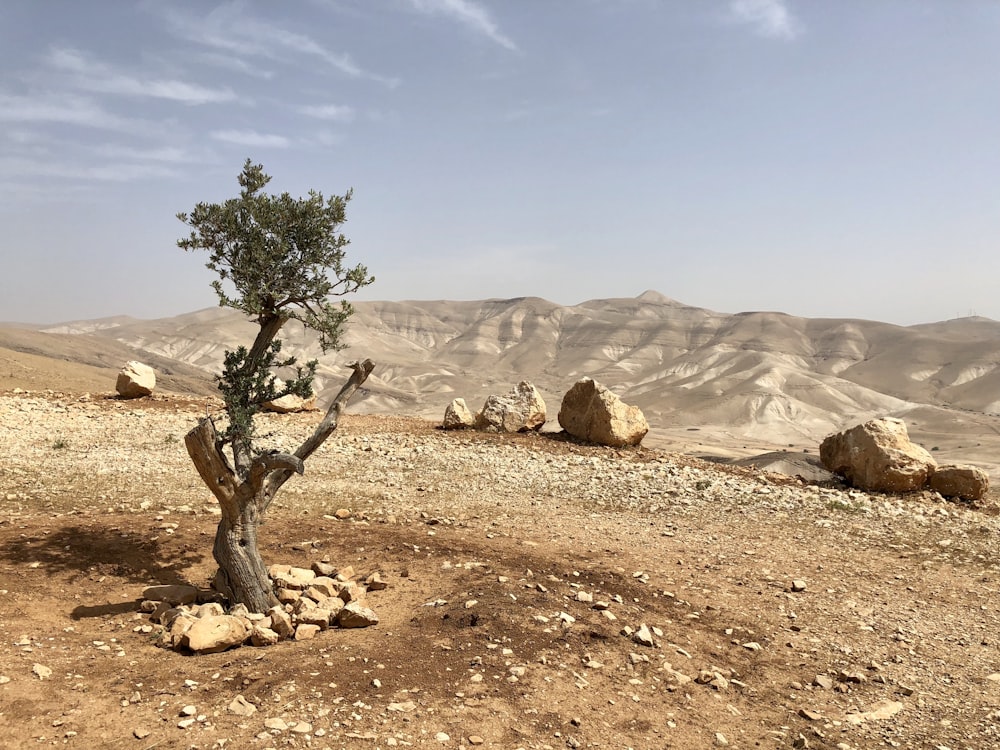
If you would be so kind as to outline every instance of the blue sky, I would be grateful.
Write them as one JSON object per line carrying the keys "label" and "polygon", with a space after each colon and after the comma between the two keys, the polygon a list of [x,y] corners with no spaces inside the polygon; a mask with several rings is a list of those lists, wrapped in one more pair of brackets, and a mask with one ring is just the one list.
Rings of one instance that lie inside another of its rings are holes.
{"label": "blue sky", "polygon": [[975,314],[1000,317],[1000,0],[305,0],[274,2],[5,0],[0,6],[0,247],[6,271],[0,278],[0,320],[45,323],[118,314],[160,318],[216,304],[203,258],[175,248],[185,229],[174,214],[237,194],[236,176],[247,156],[266,166],[274,191],[340,193],[354,187],[347,226],[350,260],[366,263],[377,280],[362,299],[473,299],[535,295],[568,305],[599,297],[634,296],[651,287],[682,302],[728,312],[771,309],[809,317],[859,317],[908,324]]}

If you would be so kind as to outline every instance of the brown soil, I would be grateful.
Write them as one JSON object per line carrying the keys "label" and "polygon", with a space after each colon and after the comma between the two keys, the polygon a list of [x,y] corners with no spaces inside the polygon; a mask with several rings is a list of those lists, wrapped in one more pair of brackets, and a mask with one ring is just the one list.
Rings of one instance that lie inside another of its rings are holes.
{"label": "brown soil", "polygon": [[[992,748],[1000,741],[1000,674],[996,503],[956,506],[930,494],[887,498],[711,464],[657,450],[612,451],[543,435],[495,436],[440,432],[422,420],[351,416],[276,503],[263,530],[265,560],[303,566],[322,559],[386,577],[390,587],[369,597],[382,622],[370,629],[324,631],[315,640],[194,657],[160,649],[137,607],[143,587],[156,583],[209,584],[215,508],[184,453],[181,436],[213,402],[169,396],[130,402],[73,393],[0,393],[0,681],[0,747],[157,748],[307,748],[466,747],[519,748],[775,748]],[[319,417],[308,415],[265,420],[277,446],[294,445]],[[639,645],[620,632],[645,624],[660,631],[654,647]],[[247,718],[228,710],[237,694],[259,709]],[[577,592],[607,603],[614,622]],[[194,706],[193,725],[180,728],[185,706]],[[350,508],[351,520],[334,520],[337,508]],[[880,707],[892,716],[865,717]]]}

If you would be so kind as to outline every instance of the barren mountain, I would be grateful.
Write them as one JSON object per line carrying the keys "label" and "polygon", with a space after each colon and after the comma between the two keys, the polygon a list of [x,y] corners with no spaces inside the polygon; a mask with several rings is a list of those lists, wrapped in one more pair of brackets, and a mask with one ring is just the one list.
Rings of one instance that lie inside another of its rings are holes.
{"label": "barren mountain", "polygon": [[[286,349],[320,359],[320,381],[340,382],[345,362],[369,356],[379,364],[355,410],[439,418],[450,399],[463,396],[474,410],[491,393],[503,391],[519,380],[529,379],[543,392],[554,419],[563,393],[579,378],[590,375],[643,409],[653,428],[649,441],[695,452],[746,455],[766,448],[813,448],[827,434],[872,416],[891,415],[905,419],[916,439],[943,452],[941,459],[974,461],[994,471],[994,442],[1000,448],[1000,323],[979,317],[909,327],[852,319],[806,319],[774,312],[721,313],[686,305],[649,291],[636,298],[595,300],[565,307],[537,298],[473,301],[358,302],[346,336],[348,351],[322,356],[315,338],[290,324]],[[212,372],[218,370],[224,350],[247,342],[255,329],[236,312],[216,308],[153,321],[118,318],[70,323],[46,329],[50,334],[86,334],[86,342],[113,342]]]}

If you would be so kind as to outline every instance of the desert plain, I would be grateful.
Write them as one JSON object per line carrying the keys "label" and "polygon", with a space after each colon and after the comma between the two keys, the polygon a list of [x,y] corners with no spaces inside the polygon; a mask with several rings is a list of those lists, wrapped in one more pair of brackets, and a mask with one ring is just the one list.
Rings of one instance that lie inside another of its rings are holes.
{"label": "desert plain", "polygon": [[[633,300],[602,300],[566,309],[541,300],[360,304],[349,333],[351,349],[322,362],[323,387],[333,389],[350,358],[371,357],[379,367],[336,433],[276,501],[262,530],[265,560],[305,567],[318,560],[383,576],[389,587],[369,595],[380,624],[363,630],[326,630],[312,640],[195,656],[156,648],[154,622],[138,608],[143,588],[160,583],[210,584],[217,509],[186,455],[182,436],[205,414],[219,411],[210,373],[223,348],[239,342],[246,323],[215,309],[161,321],[79,321],[54,327],[2,326],[0,335],[0,747],[157,748],[580,748],[992,748],[1000,742],[1000,640],[997,494],[975,503],[953,502],[930,492],[883,496],[792,474],[813,459],[822,436],[872,416],[899,416],[939,462],[977,463],[997,481],[999,323],[975,318],[907,328],[872,322],[806,320],[773,313],[721,315],[647,293]],[[599,379],[645,411],[654,429],[638,449],[613,449],[574,442],[553,424],[561,393],[583,375]],[[472,405],[522,379],[537,383],[550,406],[550,423],[542,433],[503,435],[436,430],[445,405],[459,395]],[[124,402],[113,395],[115,373],[127,359],[141,359],[158,370],[159,387],[152,397]],[[308,413],[266,416],[264,429],[275,448],[293,447],[321,417]],[[787,474],[728,461],[767,453],[785,454]],[[311,352],[312,342],[293,336],[288,348]]]}

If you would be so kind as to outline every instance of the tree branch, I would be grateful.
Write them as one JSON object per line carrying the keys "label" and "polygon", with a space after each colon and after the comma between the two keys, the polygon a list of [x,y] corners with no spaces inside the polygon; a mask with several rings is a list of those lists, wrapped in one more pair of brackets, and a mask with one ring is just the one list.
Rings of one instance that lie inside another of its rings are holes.
{"label": "tree branch", "polygon": [[[370,358],[360,362],[355,362],[349,365],[353,372],[350,378],[337,395],[329,407],[325,416],[312,435],[308,438],[295,450],[294,457],[303,462],[318,449],[329,436],[336,430],[341,411],[369,376],[376,365]],[[291,477],[292,469],[285,468],[277,470],[268,477],[266,492],[268,505],[278,490]],[[267,510],[266,506],[260,510]]]}
{"label": "tree branch", "polygon": [[213,421],[209,416],[199,421],[198,425],[188,432],[185,438],[185,445],[192,460],[201,477],[222,505],[233,503],[238,483],[238,478],[221,450],[217,432]]}

